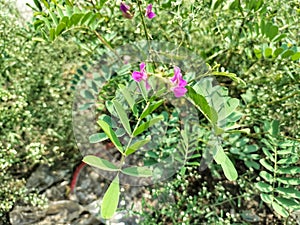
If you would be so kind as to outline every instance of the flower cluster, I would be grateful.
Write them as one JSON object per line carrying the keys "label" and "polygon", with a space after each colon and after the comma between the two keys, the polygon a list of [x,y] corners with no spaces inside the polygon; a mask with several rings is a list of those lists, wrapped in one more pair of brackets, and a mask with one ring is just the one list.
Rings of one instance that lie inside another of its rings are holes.
{"label": "flower cluster", "polygon": [[146,16],[150,19],[154,18],[156,15],[152,10],[152,4],[149,4],[146,9]]}
{"label": "flower cluster", "polygon": [[[124,17],[129,19],[133,18],[133,13],[130,12],[130,6],[127,5],[123,2],[121,2],[120,7],[120,9]],[[152,10],[152,4],[148,4],[147,8],[146,6],[146,11],[145,16],[146,16],[150,19],[154,18],[156,15]]]}
{"label": "flower cluster", "polygon": [[188,90],[184,87],[187,85],[186,79],[185,81],[182,77],[181,71],[179,67],[175,66],[174,69],[174,76],[169,80],[173,83],[173,87],[171,89],[174,93],[175,97],[180,97],[184,96],[187,91]]}
{"label": "flower cluster", "polygon": [[120,9],[124,17],[129,19],[133,18],[133,15],[130,11],[130,6],[127,5],[123,2],[121,2],[120,7]]}
{"label": "flower cluster", "polygon": [[151,90],[149,89],[151,88],[148,82],[148,76],[146,72],[146,65],[143,61],[140,65],[140,71],[134,71],[132,74],[132,78],[137,82],[139,82],[143,80],[145,81],[146,87],[147,90]]}
{"label": "flower cluster", "polygon": [[[170,80],[172,84],[171,90],[177,98],[184,96],[187,91],[188,90],[184,87],[187,85],[187,81],[183,79],[180,68],[176,66],[174,68],[174,75]],[[146,85],[146,89],[150,91],[151,87],[148,82],[148,75],[146,71],[146,65],[143,61],[140,65],[140,71],[134,71],[132,74],[132,78],[137,82],[141,82],[142,80],[144,81]]]}

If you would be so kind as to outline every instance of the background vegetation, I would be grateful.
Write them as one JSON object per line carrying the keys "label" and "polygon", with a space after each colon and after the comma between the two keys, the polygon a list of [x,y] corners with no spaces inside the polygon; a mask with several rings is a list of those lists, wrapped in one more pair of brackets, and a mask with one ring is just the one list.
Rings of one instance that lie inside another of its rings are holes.
{"label": "background vegetation", "polygon": [[[228,1],[185,1],[159,0],[146,2],[153,4],[157,17],[153,20],[146,21],[148,31],[153,40],[165,40],[190,49],[199,55],[212,66],[219,64],[219,70],[234,73],[246,82],[246,87],[226,78],[218,78],[219,83],[228,88],[230,96],[241,99],[239,111],[244,114],[239,122],[240,132],[228,133],[224,140],[223,146],[239,171],[239,179],[230,183],[222,174],[219,166],[213,165],[204,172],[199,172],[197,166],[187,165],[165,186],[150,187],[151,198],[143,200],[143,212],[129,212],[142,215],[144,224],[249,224],[254,223],[269,224],[295,224],[299,215],[300,183],[300,107],[300,71],[299,64],[300,52],[299,33],[300,5],[298,1],[244,1],[240,0]],[[118,4],[113,1],[84,1],[73,5],[70,1],[57,1],[62,5],[77,8],[85,13],[91,12],[95,13],[95,23],[71,25],[86,26],[90,29],[63,29],[52,36],[50,30],[52,26],[57,30],[57,26],[49,12],[55,13],[56,7],[53,3],[48,12],[42,3],[33,6],[37,12],[42,11],[39,6],[43,9],[43,13],[37,13],[31,24],[22,25],[18,24],[18,14],[13,6],[2,0],[0,4],[1,11],[0,16],[0,120],[1,127],[0,158],[0,198],[0,217],[7,221],[7,214],[17,201],[35,205],[44,202],[43,197],[34,192],[26,190],[26,180],[39,164],[48,163],[55,165],[62,159],[70,161],[70,166],[81,158],[75,147],[72,134],[71,119],[73,92],[71,88],[86,72],[80,68],[84,65],[91,65],[108,51],[95,35],[95,31],[102,35],[113,48],[132,42],[145,39],[143,27],[139,18],[129,20],[122,17]],[[196,154],[201,154],[208,138],[203,136]],[[163,204],[170,194],[174,197],[167,204]],[[154,206],[150,203],[155,200],[161,203]],[[49,28],[42,18],[46,18],[50,24]]]}

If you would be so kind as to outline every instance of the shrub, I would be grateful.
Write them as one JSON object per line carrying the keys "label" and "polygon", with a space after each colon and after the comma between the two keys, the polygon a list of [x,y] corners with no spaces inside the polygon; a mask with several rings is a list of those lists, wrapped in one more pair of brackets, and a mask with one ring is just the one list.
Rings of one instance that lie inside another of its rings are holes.
{"label": "shrub", "polygon": [[0,166],[1,170],[0,175],[0,217],[5,218],[4,214],[12,209],[13,205],[17,202],[36,205],[44,202],[43,197],[37,195],[34,191],[30,193],[26,188],[26,180],[37,165],[44,163],[51,165],[64,157],[68,157],[71,163],[77,157],[72,134],[71,118],[72,106],[71,75],[77,66],[75,62],[81,64],[77,46],[71,43],[63,46],[58,42],[50,46],[44,43],[32,41],[32,27],[28,24],[24,27],[20,25],[18,14],[11,3],[0,0],[0,6],[1,10],[0,17],[0,108]]}

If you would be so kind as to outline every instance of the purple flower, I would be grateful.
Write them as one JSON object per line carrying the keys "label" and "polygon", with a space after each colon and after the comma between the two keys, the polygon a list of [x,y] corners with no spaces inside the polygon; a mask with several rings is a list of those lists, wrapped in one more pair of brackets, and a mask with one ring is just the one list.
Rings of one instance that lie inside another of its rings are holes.
{"label": "purple flower", "polygon": [[171,87],[171,91],[173,91],[174,95],[178,98],[184,96],[187,91],[188,90],[184,87],[187,85],[186,79],[185,81],[182,77],[181,71],[179,67],[175,66],[174,69],[174,76],[169,80],[173,83],[173,87]]}
{"label": "purple flower", "polygon": [[140,65],[140,71],[135,71],[132,73],[132,77],[136,82],[140,82],[140,81],[144,80],[146,85],[146,89],[149,90],[151,88],[148,82],[148,76],[145,69],[146,67],[146,65],[143,61]]}
{"label": "purple flower", "polygon": [[130,11],[130,6],[127,5],[123,2],[121,2],[120,6],[120,10],[121,10],[124,17],[130,19],[134,16],[130,13],[129,9]]}
{"label": "purple flower", "polygon": [[152,4],[149,4],[146,9],[146,16],[150,19],[154,18],[156,15],[152,10]]}

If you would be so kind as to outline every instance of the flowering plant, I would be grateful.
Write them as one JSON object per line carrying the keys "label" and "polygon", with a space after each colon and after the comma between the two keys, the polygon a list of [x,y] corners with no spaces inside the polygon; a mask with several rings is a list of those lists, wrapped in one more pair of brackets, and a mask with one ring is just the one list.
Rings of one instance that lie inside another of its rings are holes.
{"label": "flowering plant", "polygon": [[[78,28],[91,31],[117,60],[109,63],[109,67],[103,72],[103,77],[108,77],[107,83],[97,83],[102,77],[93,80],[87,83],[88,88],[83,90],[79,84],[81,94],[86,98],[95,100],[92,91],[99,95],[98,87],[104,88],[112,81],[111,77],[114,71],[118,74],[125,73],[124,79],[120,76],[115,88],[115,92],[103,101],[104,108],[97,121],[101,133],[90,133],[89,139],[92,144],[107,140],[112,143],[120,160],[109,160],[101,155],[85,154],[84,162],[101,170],[101,173],[107,172],[109,177],[112,181],[104,195],[101,207],[101,216],[106,219],[111,219],[118,207],[120,192],[120,185],[124,177],[128,176],[152,183],[173,174],[181,167],[189,163],[189,159],[199,158],[199,154],[192,154],[191,146],[195,147],[198,143],[197,129],[200,125],[197,119],[200,113],[210,124],[212,137],[208,145],[208,153],[215,162],[221,166],[227,179],[234,181],[237,177],[237,172],[232,162],[223,149],[221,143],[221,136],[231,129],[236,127],[235,123],[241,115],[233,116],[239,101],[228,97],[225,91],[218,86],[214,86],[212,79],[203,79],[209,76],[227,76],[238,82],[242,82],[233,73],[218,72],[218,65],[212,68],[204,63],[193,61],[195,59],[188,53],[180,52],[180,48],[169,45],[151,45],[151,36],[147,27],[147,22],[151,23],[161,15],[155,13],[155,5],[144,4],[140,0],[131,5],[123,1],[116,6],[122,20],[130,22],[138,19],[145,34],[146,45],[130,44],[130,49],[142,49],[142,52],[137,52],[134,57],[113,48],[108,40],[100,34],[98,27],[101,22],[101,15],[92,11],[87,12],[77,9],[72,11],[69,7],[58,6],[50,9],[49,5],[45,5],[49,10],[49,14],[57,26],[49,29],[49,36],[44,36],[51,41],[55,40],[58,36],[72,29]],[[130,165],[128,161],[130,157],[150,151],[142,151],[156,148],[158,144],[164,143],[163,136],[169,133],[174,133],[175,141],[166,143],[172,149],[166,156],[163,152],[155,164],[145,160],[137,161],[136,165]],[[164,121],[170,122],[176,114],[178,119],[171,130],[167,124],[164,132],[158,133]],[[77,107],[85,110],[98,101]],[[194,165],[207,165],[211,159],[204,159],[205,163],[194,162]],[[127,56],[135,59],[132,64],[125,60]],[[125,68],[122,73],[113,66],[124,68],[125,64]],[[44,20],[40,19],[38,26],[42,26]],[[106,1],[103,1],[99,7],[101,10]],[[198,110],[196,114],[192,114],[192,109]],[[196,65],[205,68],[202,72]],[[105,115],[108,111],[112,116]],[[52,11],[57,10],[57,15]],[[126,20],[122,17],[133,20]],[[172,51],[177,53],[172,55]],[[111,59],[111,55],[107,54]],[[230,127],[226,127],[229,123]]]}

